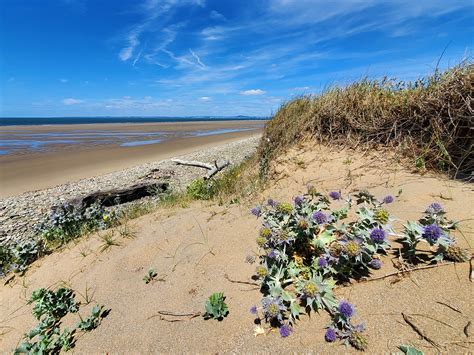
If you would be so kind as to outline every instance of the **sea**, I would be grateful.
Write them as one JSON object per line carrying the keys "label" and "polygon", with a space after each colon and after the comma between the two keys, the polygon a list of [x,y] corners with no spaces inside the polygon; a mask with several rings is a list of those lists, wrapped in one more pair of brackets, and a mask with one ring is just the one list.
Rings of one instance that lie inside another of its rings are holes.
{"label": "sea", "polygon": [[[0,156],[6,156],[14,154],[20,154],[37,153],[74,148],[80,145],[90,147],[108,145],[115,145],[124,148],[157,144],[175,138],[186,138],[207,136],[246,131],[262,128],[266,118],[245,116],[225,117],[201,116],[197,117],[69,117],[41,118],[0,118]],[[37,131],[33,128],[20,126],[41,126],[45,127],[59,125],[98,124],[102,123],[115,124],[151,123],[160,122],[164,123],[195,122],[203,122],[205,121],[242,121],[241,127],[207,129],[173,130],[140,131],[136,129],[132,130],[120,130],[83,127],[79,129],[74,128],[49,131],[47,130]],[[247,124],[243,121],[258,121]],[[2,126],[11,126],[2,130]]]}
{"label": "sea", "polygon": [[118,117],[109,117],[105,116],[91,117],[31,117],[25,118],[21,117],[0,117],[0,126],[7,126],[18,125],[22,126],[27,125],[52,125],[75,124],[94,124],[107,123],[111,124],[118,123],[153,123],[162,122],[166,123],[181,122],[223,121],[232,121],[236,120],[240,121],[251,120],[268,120],[268,117],[264,117],[240,116],[228,116],[224,117],[216,116],[200,116],[178,117],[142,117],[138,116]]}

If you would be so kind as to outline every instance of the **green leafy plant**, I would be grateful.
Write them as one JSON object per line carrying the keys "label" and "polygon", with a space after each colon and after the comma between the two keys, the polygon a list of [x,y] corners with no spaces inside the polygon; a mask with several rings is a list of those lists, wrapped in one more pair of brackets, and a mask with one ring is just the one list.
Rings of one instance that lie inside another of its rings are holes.
{"label": "green leafy plant", "polygon": [[229,313],[227,304],[225,302],[225,295],[221,292],[219,293],[213,293],[205,303],[205,310],[204,319],[213,319],[222,320]]}
{"label": "green leafy plant", "polygon": [[422,355],[425,354],[421,351],[413,347],[406,345],[401,345],[397,347],[405,354],[408,355]]}
{"label": "green leafy plant", "polygon": [[194,199],[199,200],[209,200],[214,196],[215,192],[213,181],[209,180],[204,180],[203,177],[195,180],[187,186],[187,194]]}
{"label": "green leafy plant", "polygon": [[143,279],[145,282],[147,284],[155,280],[155,279],[158,275],[154,269],[149,269],[147,273],[143,278]]}
{"label": "green leafy plant", "polygon": [[32,314],[39,322],[36,327],[31,330],[24,335],[24,342],[15,350],[15,354],[42,354],[57,353],[70,350],[74,346],[76,331],[89,331],[95,329],[99,325],[101,320],[106,314],[103,306],[98,306],[93,307],[91,315],[85,319],[81,318],[76,328],[71,330],[68,327],[61,331],[61,321],[68,313],[77,313],[79,310],[80,303],[75,300],[75,294],[73,290],[69,288],[63,287],[55,291],[42,288],[35,290],[29,299],[28,304],[34,303]]}
{"label": "green leafy plant", "polygon": [[42,288],[33,292],[28,302],[30,304],[35,303],[32,312],[34,316],[40,323],[25,335],[25,341],[15,351],[15,353],[42,353],[59,352],[61,349],[65,351],[69,350],[73,345],[74,341],[72,332],[67,328],[61,332],[60,325],[62,318],[69,313],[76,313],[79,309],[79,303],[75,301],[74,292],[68,288],[59,288],[56,292]]}
{"label": "green leafy plant", "polygon": [[97,305],[92,308],[90,316],[84,319],[81,318],[80,322],[77,323],[77,329],[84,331],[90,331],[97,328],[100,324],[102,318],[104,314],[104,306],[101,306]]}

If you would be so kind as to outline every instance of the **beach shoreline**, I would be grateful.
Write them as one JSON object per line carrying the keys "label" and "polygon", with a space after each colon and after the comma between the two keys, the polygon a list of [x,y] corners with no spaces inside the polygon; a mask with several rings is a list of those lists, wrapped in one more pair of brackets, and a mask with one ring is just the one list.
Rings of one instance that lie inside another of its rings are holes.
{"label": "beach shoreline", "polygon": [[[35,226],[48,215],[52,207],[85,195],[95,192],[127,188],[140,183],[168,182],[172,191],[182,191],[192,181],[205,175],[204,169],[190,166],[177,165],[170,160],[176,157],[185,160],[195,160],[210,163],[216,160],[223,159],[229,160],[232,165],[239,164],[254,153],[258,145],[261,134],[257,133],[242,132],[242,136],[237,134],[201,137],[190,139],[185,142],[177,141],[174,148],[162,153],[161,157],[152,154],[149,162],[140,162],[134,159],[132,166],[101,174],[91,175],[92,171],[90,167],[85,171],[86,177],[81,179],[72,180],[59,184],[53,184],[53,179],[48,182],[54,186],[47,188],[33,190],[5,197],[0,197],[0,244],[16,244],[21,241],[28,241],[36,235]],[[33,175],[32,180],[39,179]],[[65,174],[61,175],[63,179]],[[139,152],[143,156],[143,152]]]}
{"label": "beach shoreline", "polygon": [[[256,121],[206,121],[201,122],[166,123],[110,124],[98,124],[43,126],[6,126],[0,127],[0,131],[7,132],[29,132],[40,133],[73,132],[79,130],[97,130],[105,132],[157,132],[164,132],[170,136],[159,143],[124,147],[116,143],[83,144],[59,146],[54,150],[46,152],[24,152],[0,156],[0,199],[17,195],[30,191],[41,190],[91,177],[98,176],[157,161],[166,159],[219,145],[237,141],[243,139],[260,135],[262,122]],[[212,134],[200,136],[182,137],[179,132],[226,130],[241,130],[227,133]]]}

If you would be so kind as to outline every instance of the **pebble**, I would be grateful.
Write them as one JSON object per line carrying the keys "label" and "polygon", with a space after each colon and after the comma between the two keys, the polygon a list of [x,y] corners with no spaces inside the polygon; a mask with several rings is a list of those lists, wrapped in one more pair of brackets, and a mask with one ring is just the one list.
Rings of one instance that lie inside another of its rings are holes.
{"label": "pebble", "polygon": [[[140,182],[164,179],[170,182],[174,190],[182,190],[192,181],[207,174],[205,169],[187,166],[177,165],[170,160],[163,160],[137,166],[108,174],[68,183],[43,190],[28,192],[15,196],[0,199],[0,246],[9,243],[15,244],[21,241],[29,240],[35,236],[35,226],[47,216],[52,206],[97,191],[128,187]],[[175,157],[184,160],[195,160],[210,163],[222,159],[227,159],[233,164],[237,164],[254,153],[261,137],[252,137],[203,150],[193,153]]]}

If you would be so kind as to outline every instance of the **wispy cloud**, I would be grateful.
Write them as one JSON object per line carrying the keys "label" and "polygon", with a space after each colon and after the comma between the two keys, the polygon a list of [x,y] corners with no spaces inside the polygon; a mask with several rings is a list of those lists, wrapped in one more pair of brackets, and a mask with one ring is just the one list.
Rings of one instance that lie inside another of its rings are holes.
{"label": "wispy cloud", "polygon": [[250,90],[241,91],[240,94],[246,96],[253,96],[262,95],[266,93],[266,91],[259,89],[248,89]]}
{"label": "wispy cloud", "polygon": [[65,98],[67,99],[63,99],[62,102],[65,105],[72,105],[81,104],[85,102],[84,100],[72,98]]}
{"label": "wispy cloud", "polygon": [[207,96],[202,96],[204,97],[200,97],[200,100],[205,101],[210,101],[211,99],[211,98]]}
{"label": "wispy cloud", "polygon": [[200,58],[193,50],[189,49],[189,50],[191,54],[198,64],[199,65],[203,68],[206,68],[206,65],[203,64]]}
{"label": "wispy cloud", "polygon": [[214,20],[221,21],[227,21],[227,18],[222,14],[217,11],[213,10],[212,10],[210,14],[210,18]]}
{"label": "wispy cloud", "polygon": [[62,83],[66,83],[70,80],[63,78],[62,78],[58,80]]}

